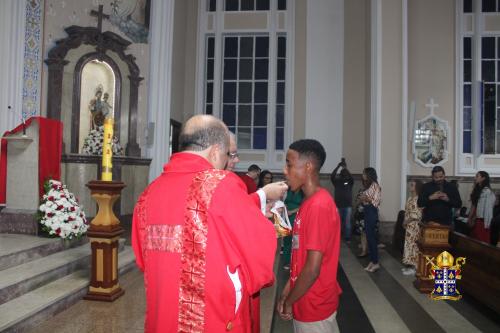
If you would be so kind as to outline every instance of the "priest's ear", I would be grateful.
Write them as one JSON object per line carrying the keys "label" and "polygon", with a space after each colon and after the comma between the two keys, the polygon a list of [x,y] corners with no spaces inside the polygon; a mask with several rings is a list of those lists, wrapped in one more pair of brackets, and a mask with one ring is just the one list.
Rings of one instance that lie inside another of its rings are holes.
{"label": "priest's ear", "polygon": [[217,169],[224,169],[227,163],[227,158],[228,158],[226,150],[218,144],[214,144],[208,148],[208,154],[207,159],[212,166]]}

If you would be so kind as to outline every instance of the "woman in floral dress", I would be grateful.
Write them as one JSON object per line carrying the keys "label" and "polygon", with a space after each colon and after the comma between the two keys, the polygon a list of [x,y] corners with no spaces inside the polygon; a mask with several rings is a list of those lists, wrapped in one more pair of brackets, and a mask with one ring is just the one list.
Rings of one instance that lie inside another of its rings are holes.
{"label": "woman in floral dress", "polygon": [[405,217],[403,226],[406,230],[402,263],[408,266],[402,269],[403,274],[408,275],[414,275],[418,264],[419,249],[418,251],[417,241],[419,237],[420,231],[419,223],[422,217],[422,209],[418,207],[417,202],[419,193],[422,186],[422,182],[418,180],[409,182],[409,188],[410,196],[406,202],[405,211]]}

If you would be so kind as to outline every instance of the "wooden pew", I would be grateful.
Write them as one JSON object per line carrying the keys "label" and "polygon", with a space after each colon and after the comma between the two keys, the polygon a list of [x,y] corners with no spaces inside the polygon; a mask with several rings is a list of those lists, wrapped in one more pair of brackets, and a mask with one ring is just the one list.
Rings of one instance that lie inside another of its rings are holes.
{"label": "wooden pew", "polygon": [[492,246],[488,244],[471,238],[456,232],[452,232],[449,239],[454,257],[466,257],[466,263],[462,267],[462,279],[457,281],[458,290],[462,293],[466,293],[473,297],[500,315],[500,248]]}

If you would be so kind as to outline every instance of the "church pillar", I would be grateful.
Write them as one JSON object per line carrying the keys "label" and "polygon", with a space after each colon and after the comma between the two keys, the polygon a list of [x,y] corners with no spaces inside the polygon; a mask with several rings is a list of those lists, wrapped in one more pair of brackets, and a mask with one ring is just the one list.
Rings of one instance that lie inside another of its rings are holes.
{"label": "church pillar", "polygon": [[[63,67],[70,62],[62,59],[46,59],[45,62],[48,66],[48,87],[55,91],[62,91],[63,73]],[[61,120],[61,102],[62,94],[51,94],[49,93],[47,97],[47,118],[58,120]]]}
{"label": "church pillar", "polygon": [[25,19],[26,1],[14,0],[4,0],[0,2],[0,45],[4,46],[0,50],[0,82],[0,136],[6,131],[13,128],[21,122],[22,102],[23,95],[22,94],[24,51]]}
{"label": "church pillar", "polygon": [[342,154],[343,120],[343,81],[344,59],[344,0],[316,0],[307,2],[306,53],[306,102],[305,137],[315,139],[323,144],[327,154],[327,159],[322,170],[327,173],[331,172],[340,160]]}
{"label": "church pillar", "polygon": [[138,93],[139,85],[143,78],[136,76],[129,76],[130,82],[130,100],[129,109],[128,132],[128,142],[126,148],[126,156],[141,157],[141,151],[139,146],[137,142],[137,125],[138,103]]}
{"label": "church pillar", "polygon": [[[380,221],[396,221],[398,213],[407,194],[401,192],[407,190],[400,182],[405,182],[406,156],[403,147],[406,143],[405,125],[407,121],[405,111],[407,86],[405,85],[404,56],[405,23],[403,14],[406,9],[405,0],[373,0],[371,5],[371,78],[370,135],[370,166],[376,168],[382,189],[383,200],[379,212]],[[381,224],[381,234],[392,234],[392,224]]]}
{"label": "church pillar", "polygon": [[172,47],[174,20],[174,0],[167,0],[163,1],[153,1],[151,10],[150,39],[150,76],[148,88],[149,93],[148,106],[148,143],[147,156],[152,158],[149,177],[150,181],[161,174],[163,165],[168,161],[169,155],[171,100],[171,87]]}

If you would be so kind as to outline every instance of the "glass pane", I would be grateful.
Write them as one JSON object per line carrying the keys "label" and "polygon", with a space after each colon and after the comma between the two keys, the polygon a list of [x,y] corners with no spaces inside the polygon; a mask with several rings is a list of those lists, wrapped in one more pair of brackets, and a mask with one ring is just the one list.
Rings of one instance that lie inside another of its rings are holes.
{"label": "glass pane", "polygon": [[239,149],[251,149],[251,129],[249,128],[238,127],[237,140],[237,145]]}
{"label": "glass pane", "polygon": [[500,85],[497,85],[497,107],[500,107]]}
{"label": "glass pane", "polygon": [[257,0],[256,7],[257,10],[269,10],[269,0]]}
{"label": "glass pane", "polygon": [[256,59],[255,62],[255,80],[267,80],[268,78],[268,66],[269,62],[268,59]]}
{"label": "glass pane", "polygon": [[236,37],[227,37],[225,38],[225,42],[224,49],[225,47],[224,53],[224,57],[237,57],[238,55],[238,38]]}
{"label": "glass pane", "polygon": [[482,0],[482,12],[495,12],[496,10],[496,0]]}
{"label": "glass pane", "polygon": [[236,80],[237,78],[237,59],[224,59],[224,80]]}
{"label": "glass pane", "polygon": [[286,56],[286,37],[278,37],[278,57],[281,58],[285,58]]}
{"label": "glass pane", "polygon": [[464,96],[463,105],[466,106],[470,106],[472,105],[471,100],[471,86],[470,84],[466,84],[465,86],[464,84]]}
{"label": "glass pane", "polygon": [[253,11],[254,9],[254,0],[241,0],[241,10],[244,11],[248,10]]}
{"label": "glass pane", "polygon": [[497,144],[496,153],[499,153],[500,151],[500,134],[498,131],[497,134],[497,139],[496,137]]}
{"label": "glass pane", "polygon": [[242,59],[241,61],[240,59],[239,74],[239,79],[242,80],[242,79],[251,80],[253,76],[252,77],[253,71],[253,63],[252,59]]}
{"label": "glass pane", "polygon": [[252,97],[252,84],[249,82],[240,82],[239,85],[239,90],[238,94],[239,98],[238,99],[239,103],[251,103]]}
{"label": "glass pane", "polygon": [[286,10],[286,6],[287,2],[286,0],[278,0],[278,10]]}
{"label": "glass pane", "polygon": [[463,121],[463,129],[466,130],[471,130],[472,126],[471,125],[472,117],[471,119],[472,114],[471,112],[471,108],[464,108]]}
{"label": "glass pane", "polygon": [[266,82],[256,82],[255,85],[254,99],[254,103],[267,103],[268,101],[268,83]]}
{"label": "glass pane", "polygon": [[472,62],[471,60],[465,60],[464,63],[464,67],[463,78],[464,82],[471,82],[471,78]]}
{"label": "glass pane", "polygon": [[209,11],[211,12],[215,12],[216,10],[216,4],[217,0],[209,0]]}
{"label": "glass pane", "polygon": [[500,130],[500,109],[497,108],[496,127],[497,131]]}
{"label": "glass pane", "polygon": [[463,136],[463,152],[466,153],[471,153],[471,132],[469,131],[464,131]]}
{"label": "glass pane", "polygon": [[226,103],[235,103],[236,101],[236,83],[230,82],[224,82],[223,87],[223,102]]}
{"label": "glass pane", "polygon": [[267,126],[267,105],[255,105],[254,108],[254,121],[253,125],[256,126]]}
{"label": "glass pane", "polygon": [[285,83],[281,82],[278,82],[277,85],[277,90],[276,103],[279,104],[285,104]]}
{"label": "glass pane", "polygon": [[253,57],[253,38],[251,37],[242,37],[240,40],[240,57]]}
{"label": "glass pane", "polygon": [[234,105],[223,104],[223,119],[224,123],[228,126],[235,126],[236,120],[236,106]]}
{"label": "glass pane", "polygon": [[211,82],[209,83],[207,83],[206,92],[206,103],[212,103],[213,101],[213,83]]}
{"label": "glass pane", "polygon": [[251,110],[251,105],[239,105],[238,108],[238,126],[251,126],[251,117],[252,119]]}
{"label": "glass pane", "polygon": [[483,111],[483,127],[484,153],[489,154],[495,153],[496,127],[495,129],[496,121],[496,86],[491,84],[486,84],[484,88]]}
{"label": "glass pane", "polygon": [[284,105],[277,105],[276,108],[276,126],[279,127],[284,127]]}
{"label": "glass pane", "polygon": [[277,80],[285,80],[286,62],[286,60],[284,59],[278,59],[277,74]]}
{"label": "glass pane", "polygon": [[211,38],[208,38],[207,53],[207,57],[210,58],[214,58],[214,42],[215,42],[213,37],[209,37]]}
{"label": "glass pane", "polygon": [[495,37],[482,37],[481,42],[481,54],[482,59],[495,59]]}
{"label": "glass pane", "polygon": [[497,82],[500,81],[500,61],[497,61],[497,78],[496,80]]}
{"label": "glass pane", "polygon": [[207,104],[206,107],[205,113],[210,115],[213,114],[213,108],[212,104]]}
{"label": "glass pane", "polygon": [[214,70],[214,61],[213,59],[209,59],[208,61],[207,59],[207,80],[213,80]]}
{"label": "glass pane", "polygon": [[254,138],[253,149],[266,149],[267,141],[267,129],[265,128],[255,128],[254,131]]}
{"label": "glass pane", "polygon": [[495,80],[495,61],[482,61],[482,80],[486,82],[494,82]]}
{"label": "glass pane", "polygon": [[229,131],[233,133],[234,135],[236,132],[236,128],[234,127],[228,127]]}
{"label": "glass pane", "polygon": [[266,57],[267,59],[269,52],[269,38],[267,37],[256,37],[256,49],[255,56],[258,57]]}
{"label": "glass pane", "polygon": [[225,10],[228,11],[238,11],[238,5],[239,1],[237,0],[225,0]]}
{"label": "glass pane", "polygon": [[472,13],[472,0],[464,0],[463,12],[466,13]]}
{"label": "glass pane", "polygon": [[464,59],[471,59],[472,57],[471,49],[472,51],[471,42],[471,37],[464,37],[463,43],[464,51]]}
{"label": "glass pane", "polygon": [[284,146],[284,129],[282,128],[276,128],[276,136],[275,145],[277,150],[283,150]]}

